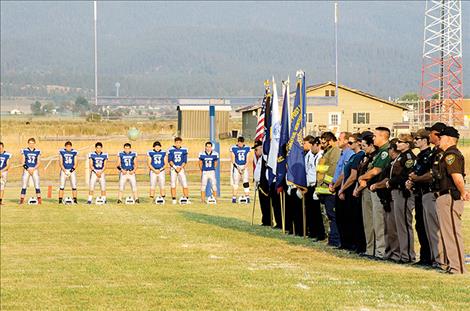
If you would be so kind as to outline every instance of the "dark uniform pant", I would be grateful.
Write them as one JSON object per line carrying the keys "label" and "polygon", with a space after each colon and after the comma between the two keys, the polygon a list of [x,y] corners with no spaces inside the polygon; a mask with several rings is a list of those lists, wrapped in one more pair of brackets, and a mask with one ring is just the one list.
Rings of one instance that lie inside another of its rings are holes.
{"label": "dark uniform pant", "polygon": [[258,192],[259,196],[260,206],[262,217],[261,221],[263,226],[269,226],[271,225],[271,221],[270,202],[269,193],[267,193],[260,188],[259,188]]}
{"label": "dark uniform pant", "polygon": [[282,227],[282,216],[280,202],[280,196],[277,192],[276,190],[275,183],[273,183],[270,188],[270,196],[272,207],[273,216],[275,221],[276,227],[277,228],[281,229]]}
{"label": "dark uniform pant", "polygon": [[420,262],[431,265],[432,264],[431,253],[428,239],[426,233],[424,219],[423,200],[421,191],[419,191],[414,195],[415,199],[415,227],[417,234],[420,246]]}

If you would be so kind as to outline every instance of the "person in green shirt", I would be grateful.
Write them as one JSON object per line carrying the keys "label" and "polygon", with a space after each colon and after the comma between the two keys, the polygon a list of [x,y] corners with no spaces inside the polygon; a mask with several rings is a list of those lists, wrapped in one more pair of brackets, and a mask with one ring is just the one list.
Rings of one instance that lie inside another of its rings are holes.
{"label": "person in green shirt", "polygon": [[[380,174],[390,163],[391,159],[388,152],[389,145],[390,131],[387,127],[376,127],[374,134],[374,145],[379,149],[373,159],[369,170],[358,179],[359,184],[359,188],[366,188],[378,181]],[[372,227],[374,232],[375,243],[366,243],[369,245],[375,245],[375,249],[367,249],[366,254],[380,259],[384,259],[386,245],[385,244],[385,219],[384,208],[376,192],[371,192],[372,208],[372,219],[364,217],[364,227]]]}

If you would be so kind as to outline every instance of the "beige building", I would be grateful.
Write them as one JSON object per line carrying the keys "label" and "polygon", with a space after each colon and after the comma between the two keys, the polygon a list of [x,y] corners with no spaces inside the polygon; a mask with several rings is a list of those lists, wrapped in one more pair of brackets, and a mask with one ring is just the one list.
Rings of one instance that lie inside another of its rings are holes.
{"label": "beige building", "polygon": [[307,101],[307,114],[306,131],[312,134],[316,134],[320,131],[328,130],[337,133],[341,131],[349,131],[354,132],[369,129],[373,129],[379,126],[385,126],[392,129],[397,125],[403,122],[404,114],[407,108],[393,102],[388,101],[367,93],[341,85],[338,88],[338,105],[336,105],[335,96],[335,85],[332,81],[320,84],[314,85],[307,87],[306,91]]}
{"label": "beige building", "polygon": [[229,125],[231,107],[229,102],[223,102],[204,100],[179,100],[179,104],[177,108],[178,119],[177,127],[178,135],[184,138],[191,138],[210,139],[210,129],[209,104],[215,104],[215,134],[217,138],[226,138],[231,136]]}

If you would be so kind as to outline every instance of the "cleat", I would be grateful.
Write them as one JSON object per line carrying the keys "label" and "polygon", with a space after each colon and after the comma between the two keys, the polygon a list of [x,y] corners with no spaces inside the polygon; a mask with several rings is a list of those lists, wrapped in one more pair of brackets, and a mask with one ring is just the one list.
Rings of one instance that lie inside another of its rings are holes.
{"label": "cleat", "polygon": [[92,201],[87,201],[87,204],[90,204],[88,205],[92,204]]}
{"label": "cleat", "polygon": [[237,203],[237,201],[236,197],[232,197],[232,203],[235,204]]}
{"label": "cleat", "polygon": [[248,205],[250,202],[250,198],[248,197],[246,197],[247,201],[246,201]]}
{"label": "cleat", "polygon": [[122,201],[121,200],[117,200],[117,204],[122,204]]}
{"label": "cleat", "polygon": [[139,201],[141,200],[137,199],[136,198],[135,203],[139,204],[141,202]]}

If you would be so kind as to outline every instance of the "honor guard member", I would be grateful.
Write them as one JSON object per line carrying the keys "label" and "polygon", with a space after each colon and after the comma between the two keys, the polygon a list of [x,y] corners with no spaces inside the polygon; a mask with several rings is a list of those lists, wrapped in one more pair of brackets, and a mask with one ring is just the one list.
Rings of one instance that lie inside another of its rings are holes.
{"label": "honor guard member", "polygon": [[41,151],[35,148],[36,142],[34,138],[28,138],[28,148],[23,149],[21,153],[23,160],[23,165],[24,171],[22,177],[22,186],[20,198],[20,204],[23,204],[26,193],[27,186],[30,178],[32,178],[35,187],[38,204],[41,204],[42,202],[40,187],[39,168],[40,161],[39,156],[40,158]]}
{"label": "honor guard member", "polygon": [[77,189],[76,166],[76,161],[75,161],[78,151],[72,148],[72,144],[70,141],[66,141],[64,148],[59,151],[60,159],[59,163],[60,169],[60,179],[59,200],[59,204],[61,204],[63,200],[65,185],[67,179],[69,179],[72,190],[72,194],[74,203],[77,204]]}
{"label": "honor guard member", "polygon": [[460,133],[453,127],[446,127],[441,133],[440,148],[444,151],[439,163],[437,171],[433,171],[433,177],[438,181],[440,190],[435,193],[437,210],[442,238],[444,251],[444,264],[440,267],[449,273],[456,274],[466,273],[464,254],[463,238],[461,229],[464,204],[464,200],[470,200],[470,195],[465,189],[464,173],[465,169],[464,158],[462,154],[456,147]]}
{"label": "honor guard member", "polygon": [[245,145],[244,142],[245,141],[243,137],[239,137],[237,144],[231,147],[230,150],[232,166],[231,173],[232,195],[232,203],[237,203],[237,195],[240,179],[242,179],[243,185],[244,193],[247,198],[247,203],[249,203],[249,195],[250,191],[249,186],[249,172],[247,166],[248,155],[250,151],[250,147]]}
{"label": "honor guard member", "polygon": [[189,193],[187,181],[184,168],[187,163],[188,150],[182,146],[182,137],[175,137],[174,141],[174,145],[168,150],[168,163],[170,167],[170,181],[171,187],[172,203],[176,205],[176,185],[177,179],[181,185],[183,189],[183,197],[189,200]]}
{"label": "honor guard member", "polygon": [[105,175],[106,163],[108,160],[108,154],[102,151],[103,146],[101,142],[97,142],[95,145],[95,152],[89,153],[88,157],[89,161],[89,168],[91,168],[91,171],[89,183],[89,194],[87,202],[88,204],[92,203],[95,186],[98,180],[100,184],[101,195],[106,203],[106,184]]}
{"label": "honor guard member", "polygon": [[217,184],[215,170],[218,166],[219,154],[215,151],[212,150],[213,146],[211,142],[205,142],[205,151],[199,154],[199,166],[201,170],[202,175],[201,180],[201,200],[204,204],[206,201],[206,195],[205,191],[209,180],[211,183],[212,193],[212,197],[217,197]]}
{"label": "honor guard member", "polygon": [[119,171],[119,185],[118,198],[117,202],[118,204],[122,203],[122,195],[125,189],[125,184],[129,181],[135,202],[136,203],[140,203],[138,198],[136,178],[137,162],[137,153],[132,151],[131,150],[131,143],[124,143],[124,150],[118,153],[118,161],[119,165],[116,167]]}
{"label": "honor guard member", "polygon": [[432,164],[432,150],[429,144],[429,132],[424,129],[421,129],[416,132],[414,139],[415,146],[420,149],[420,151],[416,158],[415,164],[406,184],[407,189],[412,190],[414,198],[415,208],[415,226],[420,246],[420,253],[419,260],[416,265],[431,266],[433,262],[429,243],[426,232],[424,219],[423,200],[423,196],[432,191],[430,182],[414,182],[410,179],[413,175],[418,176],[422,176],[427,173],[430,172]]}
{"label": "honor guard member", "polygon": [[305,195],[306,217],[308,236],[317,241],[321,241],[325,239],[325,232],[321,210],[320,201],[315,193],[315,189],[317,178],[317,172],[316,168],[323,154],[320,146],[321,144],[320,139],[309,135],[304,138],[304,149],[308,151],[305,156],[305,163],[307,183],[307,192]]}
{"label": "honor guard member", "polygon": [[390,177],[386,185],[391,191],[393,203],[393,212],[395,217],[396,229],[396,233],[398,238],[400,253],[399,263],[407,263],[415,261],[414,240],[414,236],[412,224],[412,212],[414,208],[414,196],[412,196],[410,190],[406,189],[405,184],[414,166],[416,157],[412,152],[413,144],[413,137],[409,134],[400,134],[396,143],[400,154],[393,162],[391,166]]}
{"label": "honor guard member", "polygon": [[153,144],[153,149],[147,152],[148,156],[148,162],[147,162],[150,172],[150,191],[149,195],[152,200],[155,195],[155,191],[157,184],[160,190],[160,196],[165,199],[165,168],[167,164],[166,151],[162,150],[160,141],[155,141]]}
{"label": "honor guard member", "polygon": [[438,122],[431,126],[424,129],[429,132],[429,140],[434,146],[430,159],[431,167],[427,172],[420,176],[415,173],[411,173],[409,179],[416,185],[421,184],[430,185],[430,190],[426,189],[426,186],[423,186],[423,193],[422,197],[423,207],[423,215],[425,228],[430,247],[432,264],[436,268],[440,268],[443,263],[443,248],[436,206],[436,199],[433,192],[439,192],[439,182],[433,178],[432,171],[438,171],[438,167],[439,161],[442,157],[443,152],[440,148],[440,132],[446,128],[446,124]]}
{"label": "honor guard member", "polygon": [[11,158],[11,154],[5,151],[3,142],[0,142],[0,205],[3,205],[2,201],[4,196],[4,190],[6,185],[7,179],[8,171],[10,167]]}
{"label": "honor guard member", "polygon": [[263,165],[263,148],[261,140],[257,140],[252,148],[254,151],[254,155],[253,160],[255,165],[254,174],[254,180],[258,193],[260,204],[261,216],[262,214],[261,223],[262,226],[271,226],[270,200],[268,194],[269,189],[269,185],[267,184],[267,180],[265,176],[266,171],[266,167],[265,162]]}

